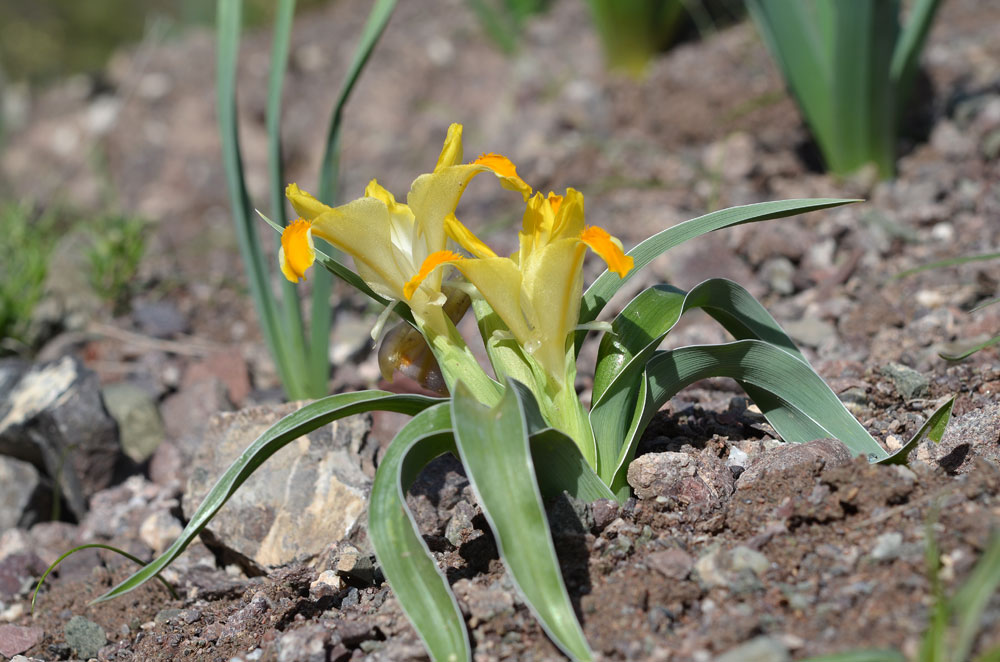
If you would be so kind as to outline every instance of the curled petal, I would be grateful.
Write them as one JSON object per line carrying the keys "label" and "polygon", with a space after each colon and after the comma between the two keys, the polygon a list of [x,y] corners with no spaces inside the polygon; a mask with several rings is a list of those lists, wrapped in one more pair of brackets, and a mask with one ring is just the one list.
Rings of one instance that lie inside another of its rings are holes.
{"label": "curled petal", "polygon": [[311,222],[299,219],[286,226],[282,234],[279,255],[279,261],[282,272],[290,282],[296,283],[301,279],[305,280],[305,271],[315,262],[315,251],[311,233]]}
{"label": "curled petal", "polygon": [[419,272],[404,285],[404,294],[407,299],[410,299],[423,280],[427,278],[434,269],[443,264],[450,262],[455,262],[464,259],[461,255],[447,250],[438,251],[429,255],[421,266]]}
{"label": "curled petal", "polygon": [[621,279],[634,267],[634,261],[632,257],[625,255],[620,241],[598,226],[592,226],[585,229],[580,236],[580,240],[601,257],[608,265],[609,270],[618,274]]}
{"label": "curled petal", "polygon": [[463,128],[461,124],[453,123],[449,127],[443,147],[434,170],[436,172],[443,168],[460,164],[463,158],[462,132]]}
{"label": "curled petal", "polygon": [[479,258],[497,257],[496,253],[477,237],[452,214],[445,219],[445,231],[448,236],[463,248]]}
{"label": "curled petal", "polygon": [[531,194],[532,188],[517,174],[515,165],[507,158],[499,154],[493,153],[480,155],[472,164],[483,166],[489,169],[501,179],[501,185],[509,190],[520,192],[526,201]]}
{"label": "curled petal", "polygon": [[322,203],[309,193],[302,190],[294,182],[286,187],[286,196],[299,216],[310,221],[313,220],[323,213],[332,210],[329,206]]}

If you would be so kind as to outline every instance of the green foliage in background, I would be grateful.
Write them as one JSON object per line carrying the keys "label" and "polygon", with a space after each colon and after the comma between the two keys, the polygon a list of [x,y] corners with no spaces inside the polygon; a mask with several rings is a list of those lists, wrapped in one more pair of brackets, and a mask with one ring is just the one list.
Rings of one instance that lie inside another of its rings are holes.
{"label": "green foliage in background", "polygon": [[467,0],[469,7],[473,10],[483,29],[499,48],[508,54],[514,52],[517,48],[521,32],[527,19],[547,9],[552,0]]}
{"label": "green foliage in background", "polygon": [[27,341],[31,315],[42,294],[50,253],[55,241],[57,228],[54,214],[37,212],[25,203],[8,202],[0,206],[0,261],[0,352],[20,350]]}
{"label": "green foliage in background", "polygon": [[[610,69],[619,70],[636,77],[641,76],[651,58],[672,43],[681,26],[686,14],[684,0],[587,0],[594,24],[600,36],[607,64]],[[695,0],[690,4],[696,4],[699,0]]]}
{"label": "green foliage in background", "polygon": [[92,237],[92,245],[88,252],[91,286],[100,297],[112,303],[116,311],[126,310],[135,287],[134,279],[141,259],[144,254],[147,224],[143,219],[122,214],[109,214],[98,218],[88,228]]}
{"label": "green foliage in background", "polygon": [[903,2],[897,0],[747,0],[747,6],[772,54],[776,59],[831,172],[843,176],[873,163],[881,178],[893,177],[900,123],[912,93],[921,51],[940,0],[913,0],[905,21],[901,20]]}
{"label": "green foliage in background", "polygon": [[[211,26],[215,18],[215,4],[204,0],[4,0],[0,5],[0,71],[5,71],[12,81],[26,80],[39,81],[82,72],[100,71],[114,50],[143,39],[153,24],[158,22],[176,31],[193,26]],[[247,25],[259,25],[272,20],[276,12],[275,0],[246,0],[246,15]],[[328,0],[300,0],[303,5],[317,5]]]}

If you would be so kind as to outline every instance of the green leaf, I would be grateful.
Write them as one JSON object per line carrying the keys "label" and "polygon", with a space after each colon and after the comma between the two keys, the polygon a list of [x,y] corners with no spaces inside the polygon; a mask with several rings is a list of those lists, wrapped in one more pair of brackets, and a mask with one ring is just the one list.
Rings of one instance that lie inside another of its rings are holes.
{"label": "green leaf", "polygon": [[546,499],[554,498],[565,492],[576,498],[589,502],[601,499],[612,499],[616,497],[601,480],[587,462],[576,443],[568,436],[557,430],[549,428],[530,435],[530,446],[533,465],[544,469],[536,476],[541,495]]}
{"label": "green leaf", "polygon": [[462,614],[444,576],[435,563],[405,502],[405,494],[421,469],[434,458],[444,453],[455,452],[448,405],[442,402],[421,412],[400,430],[387,449],[378,469],[373,483],[369,507],[369,534],[378,561],[396,597],[427,648],[433,660],[461,661],[471,659],[470,643]]}
{"label": "green leaf", "polygon": [[906,464],[909,453],[926,438],[936,443],[940,442],[946,429],[956,397],[952,397],[937,409],[928,419],[911,439],[892,455],[879,461],[884,464]]}
{"label": "green leaf", "polygon": [[[141,567],[145,564],[142,560],[126,551],[110,545],[98,543],[87,543],[73,548],[59,556],[45,571],[39,579],[37,583],[30,602],[31,608],[31,613],[33,614],[36,601],[39,591],[48,575],[67,557],[77,552],[88,549],[103,549],[112,551],[132,561]],[[172,599],[178,600],[179,597],[172,585],[165,579],[157,573],[156,577],[167,589]]]}
{"label": "green leaf", "polygon": [[477,499],[494,534],[501,557],[525,602],[534,613],[545,631],[566,654],[577,660],[594,659],[573,610],[563,581],[540,495],[529,445],[525,407],[519,396],[522,392],[513,387],[507,388],[500,403],[492,409],[480,404],[464,384],[458,383],[452,401],[452,419],[458,451]]}
{"label": "green leaf", "polygon": [[[627,253],[634,258],[634,268],[623,278],[607,270],[594,281],[584,294],[579,321],[583,324],[594,321],[614,294],[626,283],[657,257],[670,249],[687,241],[711,231],[736,225],[785,217],[793,215],[847,204],[859,200],[821,199],[792,200],[758,203],[730,208],[714,212],[684,222],[662,231],[640,243]],[[586,332],[577,332],[575,342],[578,352]]]}
{"label": "green leaf", "polygon": [[939,356],[944,359],[950,361],[959,361],[964,359],[981,350],[996,344],[1000,342],[1000,334],[990,339],[972,346],[960,351],[952,353],[940,352]]}
{"label": "green leaf", "polygon": [[[327,134],[326,145],[322,159],[317,195],[318,199],[334,207],[339,201],[338,185],[341,129],[344,108],[364,67],[389,21],[396,4],[396,0],[375,0],[372,7],[333,107]],[[310,334],[310,347],[326,347],[329,341],[332,319],[330,312],[331,280],[327,271],[314,270],[312,280]],[[311,366],[313,382],[321,382],[325,387],[329,374],[329,363],[325,353],[321,357],[314,351],[314,360]]]}
{"label": "green leaf", "polygon": [[[690,309],[703,308],[737,339],[759,339],[782,349],[804,363],[808,363],[792,340],[763,307],[746,289],[727,279],[708,279],[686,293],[666,285],[648,288],[630,302],[612,324],[612,331],[604,336],[599,349],[591,421],[599,449],[598,472],[608,484],[619,485],[614,480],[631,459],[644,426],[636,424],[650,404],[646,401],[643,372],[650,357],[681,316]],[[741,384],[779,433],[786,439],[807,440],[824,436],[823,430],[784,405],[768,393],[748,384]]]}
{"label": "green leaf", "polygon": [[962,265],[974,262],[1000,259],[1000,253],[994,253],[984,254],[951,258],[941,260],[926,264],[903,271],[893,276],[893,279],[899,279],[907,277],[914,274],[929,270],[951,266]]}
{"label": "green leaf", "polygon": [[919,63],[919,57],[934,17],[940,4],[940,0],[916,0],[911,3],[908,17],[896,42],[890,68],[890,77],[899,101],[897,105],[897,122],[902,119],[902,114],[911,95]]}
{"label": "green leaf", "polygon": [[[874,462],[901,462],[916,443],[925,436],[938,441],[943,434],[954,399],[941,406],[901,450],[890,456],[845,408],[833,392],[809,365],[783,350],[768,343],[756,340],[743,340],[727,344],[685,347],[658,353],[647,366],[651,401],[656,405],[646,414],[651,417],[654,412],[682,388],[698,380],[710,377],[729,377],[771,393],[799,415],[810,420],[829,437],[839,439],[856,455],[864,455]],[[789,439],[784,441],[803,442],[810,439]]]}
{"label": "green leaf", "polygon": [[415,395],[399,395],[373,390],[329,396],[311,403],[281,419],[254,441],[223,474],[208,493],[177,540],[158,558],[92,602],[97,603],[112,599],[136,588],[163,570],[183,551],[242,484],[274,453],[301,436],[333,421],[350,415],[377,410],[390,411],[413,415],[438,402],[442,399]]}
{"label": "green leaf", "polygon": [[265,340],[274,359],[287,395],[294,399],[308,397],[305,360],[301,336],[295,337],[283,334],[279,318],[278,307],[270,288],[270,273],[251,215],[251,206],[245,182],[238,130],[236,99],[236,85],[242,0],[218,0],[217,105],[224,167],[239,247],[246,271],[250,291]]}

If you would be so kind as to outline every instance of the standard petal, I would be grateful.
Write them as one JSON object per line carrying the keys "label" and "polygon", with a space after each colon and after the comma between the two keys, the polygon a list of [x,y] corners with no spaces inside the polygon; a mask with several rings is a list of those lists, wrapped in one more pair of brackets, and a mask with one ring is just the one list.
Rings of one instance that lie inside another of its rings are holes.
{"label": "standard petal", "polygon": [[578,323],[583,281],[582,270],[585,248],[577,239],[559,239],[535,251],[528,262],[522,265],[525,290],[537,317],[536,337],[541,343],[533,354],[551,376],[561,382],[564,378],[566,342]]}
{"label": "standard petal", "polygon": [[452,123],[449,127],[442,151],[441,152],[434,170],[436,172],[446,167],[457,165],[462,163],[463,159],[463,150],[462,139],[463,125],[456,123]]}
{"label": "standard petal", "polygon": [[324,204],[308,193],[302,190],[294,182],[286,187],[286,196],[299,216],[307,220],[313,220],[321,214],[331,210],[332,208]]}
{"label": "standard petal", "polygon": [[472,283],[522,345],[530,341],[536,322],[534,312],[527,304],[522,285],[522,276],[516,264],[509,258],[498,257],[482,259],[464,259],[454,263],[455,267]]}
{"label": "standard petal", "polygon": [[323,213],[313,221],[312,232],[353,257],[361,277],[374,286],[381,286],[380,293],[388,295],[392,298],[401,299],[403,285],[412,274],[402,272],[397,262],[391,238],[391,219],[388,209],[384,203],[374,198],[364,197]]}

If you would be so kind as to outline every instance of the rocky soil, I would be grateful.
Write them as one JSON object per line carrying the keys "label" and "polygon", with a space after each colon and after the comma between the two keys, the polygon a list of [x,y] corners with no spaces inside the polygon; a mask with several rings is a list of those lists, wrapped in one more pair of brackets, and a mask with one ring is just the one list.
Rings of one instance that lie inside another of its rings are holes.
{"label": "rocky soil", "polygon": [[[357,196],[372,176],[401,196],[414,176],[431,168],[449,122],[465,123],[467,153],[503,151],[537,189],[579,188],[587,197],[588,217],[632,245],[659,229],[723,206],[794,197],[860,197],[864,203],[800,217],[726,230],[684,245],[653,264],[622,299],[657,281],[688,288],[709,277],[731,277],[757,295],[797,341],[850,410],[890,450],[905,441],[945,397],[959,396],[943,443],[918,447],[908,468],[869,466],[832,440],[785,447],[732,382],[708,379],[679,394],[655,419],[628,474],[636,496],[625,504],[550,503],[550,518],[567,585],[594,651],[604,660],[789,660],[856,648],[892,647],[914,657],[933,602],[924,555],[932,537],[937,541],[946,593],[960,586],[1000,526],[1000,366],[995,348],[951,364],[937,354],[1000,331],[1000,306],[966,312],[998,293],[1000,259],[893,278],[906,269],[938,259],[995,252],[1000,244],[1000,8],[987,0],[945,1],[925,52],[926,73],[907,128],[897,180],[878,184],[864,174],[843,181],[818,172],[809,136],[752,26],[736,25],[679,46],[655,61],[642,82],[608,75],[581,3],[561,2],[527,28],[519,54],[506,58],[489,45],[462,1],[445,11],[429,0],[408,0],[397,11],[346,114],[343,187]],[[281,403],[275,369],[255,328],[227,208],[214,119],[211,35],[195,33],[169,43],[150,42],[116,56],[99,80],[75,79],[7,103],[16,127],[0,155],[0,179],[19,196],[99,210],[110,186],[122,207],[151,219],[148,245],[129,312],[115,317],[70,267],[52,271],[35,327],[44,345],[33,361],[0,361],[0,657],[28,659],[315,661],[424,659],[423,648],[374,564],[365,533],[364,492],[399,418],[380,415],[342,422],[285,448],[166,573],[179,597],[153,582],[110,604],[87,605],[135,567],[119,556],[92,548],[69,557],[45,583],[32,616],[29,604],[35,579],[63,552],[81,543],[109,543],[148,561],[172,542],[211,482],[259,431],[295,406]],[[408,497],[429,545],[446,571],[468,622],[477,660],[562,660],[506,579],[490,534],[456,460],[442,458],[427,468]],[[326,113],[363,17],[361,3],[339,3],[301,17],[295,29],[286,100],[285,146],[291,178],[308,188],[315,178]],[[266,207],[264,107],[269,34],[248,34],[241,63],[242,128],[253,198]],[[368,388],[379,378],[367,333],[375,315],[360,299],[340,290],[332,354],[334,390]],[[463,219],[501,248],[513,246],[516,203],[477,181],[460,207]],[[724,341],[726,335],[706,317],[692,317],[669,336],[668,346]],[[978,651],[1000,644],[1000,598],[985,611]],[[76,241],[67,236],[56,250],[70,265]]]}

